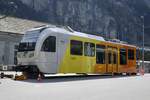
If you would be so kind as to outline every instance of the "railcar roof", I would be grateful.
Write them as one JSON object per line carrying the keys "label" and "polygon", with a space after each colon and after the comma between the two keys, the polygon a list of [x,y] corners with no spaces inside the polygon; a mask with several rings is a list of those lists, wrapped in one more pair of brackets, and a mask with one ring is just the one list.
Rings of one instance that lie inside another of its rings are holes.
{"label": "railcar roof", "polygon": [[[106,41],[103,37],[89,34],[75,31],[71,30],[70,31],[67,29],[61,27],[51,26],[52,27],[48,27],[45,29],[52,31],[56,33],[59,33],[67,35],[79,36],[80,37],[92,39],[97,40],[104,42],[110,43],[118,45],[128,46],[133,47],[135,48],[136,46],[128,44],[115,42],[110,41]],[[30,31],[42,29],[42,27],[38,27],[40,28],[35,28],[28,31]]]}
{"label": "railcar roof", "polygon": [[128,44],[122,43],[120,43],[108,41],[106,42],[111,43],[118,45],[129,46],[135,48],[136,48],[136,46]]}
{"label": "railcar roof", "polygon": [[59,28],[51,28],[52,31],[58,32],[64,34],[68,35],[66,34],[70,35],[77,36],[85,38],[93,39],[101,41],[105,41],[105,39],[104,38],[100,36],[92,35],[80,32],[75,31],[71,32],[66,30],[67,29]]}
{"label": "railcar roof", "polygon": [[60,33],[72,35],[86,38],[97,40],[109,43],[112,43],[117,45],[121,45],[133,47],[137,47],[136,46],[128,44],[123,43],[119,43],[115,42],[107,41],[102,37],[100,36],[92,35],[80,32],[75,31],[73,32],[69,32],[68,30],[61,28],[52,28],[50,29],[56,32],[60,32]]}

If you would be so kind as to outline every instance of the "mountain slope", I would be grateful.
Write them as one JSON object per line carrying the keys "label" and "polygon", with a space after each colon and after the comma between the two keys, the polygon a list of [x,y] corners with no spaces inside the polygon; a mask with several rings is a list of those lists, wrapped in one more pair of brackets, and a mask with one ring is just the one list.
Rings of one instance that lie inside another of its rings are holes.
{"label": "mountain slope", "polygon": [[[14,16],[23,17],[29,19],[44,21],[48,22],[52,24],[68,25],[75,29],[75,30],[89,33],[94,34],[100,34],[108,38],[119,38],[120,40],[127,41],[134,44],[141,45],[142,33],[142,19],[139,17],[150,11],[150,0],[13,0],[14,3],[18,5],[18,8]],[[149,42],[150,42],[149,37],[150,39],[149,31],[146,30],[146,35],[145,33],[146,41],[146,45],[150,46]],[[5,2],[7,1],[3,0],[1,0]],[[21,12],[23,10],[26,12]]]}

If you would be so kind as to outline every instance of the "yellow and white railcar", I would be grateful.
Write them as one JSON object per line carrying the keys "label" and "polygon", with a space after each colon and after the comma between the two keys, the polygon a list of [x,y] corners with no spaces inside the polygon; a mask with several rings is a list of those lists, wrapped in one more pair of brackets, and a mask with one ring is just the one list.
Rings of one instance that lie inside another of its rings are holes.
{"label": "yellow and white railcar", "polygon": [[19,68],[23,71],[29,73],[51,73],[55,74],[60,73],[80,73],[87,74],[91,73],[93,74],[114,73],[136,73],[136,47],[131,45],[125,44],[106,41],[105,41],[103,37],[92,35],[74,31],[72,29],[63,27],[58,27],[42,26],[44,27],[35,28],[28,31],[27,31],[22,40],[19,46],[17,57],[18,59],[18,68]]}

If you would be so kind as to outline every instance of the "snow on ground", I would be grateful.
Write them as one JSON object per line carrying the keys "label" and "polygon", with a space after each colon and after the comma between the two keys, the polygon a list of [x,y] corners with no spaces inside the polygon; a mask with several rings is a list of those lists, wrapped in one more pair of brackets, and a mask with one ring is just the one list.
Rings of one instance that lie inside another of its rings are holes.
{"label": "snow on ground", "polygon": [[99,76],[79,77],[63,77],[51,78],[43,80],[39,82],[36,80],[16,81],[15,81],[11,79],[0,79],[0,100],[150,100],[150,74],[147,74],[143,76],[136,76],[128,77],[122,76],[124,77],[116,76],[118,77],[106,76]]}

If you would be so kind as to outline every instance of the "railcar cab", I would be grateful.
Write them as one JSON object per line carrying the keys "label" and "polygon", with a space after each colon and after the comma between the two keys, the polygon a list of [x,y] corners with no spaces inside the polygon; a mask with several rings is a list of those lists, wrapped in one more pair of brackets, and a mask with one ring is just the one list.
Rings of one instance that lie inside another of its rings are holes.
{"label": "railcar cab", "polygon": [[[21,59],[22,62],[23,59],[27,59],[27,58],[31,60],[37,56],[39,55],[37,55],[40,51],[43,52],[50,52],[48,51],[54,52],[56,48],[55,49],[54,45],[50,45],[52,46],[48,45],[48,42],[54,42],[51,44],[53,44],[56,39],[56,37],[54,36],[49,36],[48,38],[47,34],[45,37],[47,38],[44,38],[43,35],[45,35],[45,32],[42,32],[46,29],[50,27],[48,26],[42,26],[38,28],[35,28],[26,32],[23,37],[19,45],[17,56],[18,60]],[[27,60],[26,62],[28,62]]]}
{"label": "railcar cab", "polygon": [[[21,59],[21,61],[24,59],[28,59],[26,58],[30,59],[34,57],[34,54],[36,43],[39,33],[38,32],[38,35],[36,31],[29,31],[31,32],[27,32],[24,36],[20,44],[19,45],[17,56],[18,60],[19,63]],[[34,37],[35,32],[36,34]]]}
{"label": "railcar cab", "polygon": [[41,28],[36,29],[32,30],[26,32],[23,37],[19,45],[17,56],[19,63],[21,61],[22,63],[23,59],[26,59],[26,62],[28,62],[27,59],[30,60],[34,58],[35,56],[35,52],[37,41],[41,33]]}
{"label": "railcar cab", "polygon": [[[19,45],[18,53],[17,54],[18,63],[19,67],[21,65],[23,69],[26,67],[28,68],[31,67],[31,70],[35,70],[33,69],[34,67],[40,72],[45,73],[49,73],[54,74],[52,73],[57,73],[59,60],[63,57],[63,55],[65,52],[66,46],[66,38],[69,37],[63,34],[58,34],[60,33],[64,33],[69,31],[70,33],[71,29],[67,27],[67,30],[65,27],[59,28],[56,26],[42,26],[44,27],[35,28],[29,31],[27,31],[22,40],[20,44]],[[61,50],[59,49],[57,48],[61,48]],[[62,45],[63,43],[65,45]],[[59,44],[58,42],[59,40]],[[59,45],[60,43],[61,45]],[[31,71],[30,73],[32,73]]]}
{"label": "railcar cab", "polygon": [[24,71],[28,73],[28,75],[31,76],[36,77],[33,75],[29,75],[30,74],[35,72],[37,77],[37,73],[42,72],[43,72],[43,66],[47,66],[42,64],[47,64],[49,59],[46,57],[50,56],[51,58],[55,55],[48,55],[50,54],[54,54],[54,53],[56,50],[56,36],[50,36],[50,33],[46,32],[48,33],[44,32],[50,27],[42,26],[44,27],[35,28],[26,32],[21,41],[19,45],[17,56],[18,64],[18,66],[16,70],[23,71],[24,73]]}
{"label": "railcar cab", "polygon": [[36,49],[37,41],[41,33],[40,30],[42,29],[37,29],[35,30],[36,29],[28,31],[27,30],[26,35],[25,33],[19,45],[18,51],[17,54],[18,66],[16,67],[16,71],[22,71],[22,72],[27,74],[25,75],[29,78],[30,75],[30,78],[37,77],[37,73],[39,73],[39,69],[38,69],[36,65],[35,67],[35,57],[36,59],[35,53]]}

